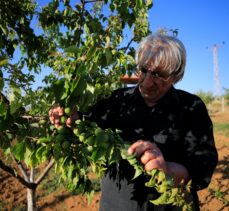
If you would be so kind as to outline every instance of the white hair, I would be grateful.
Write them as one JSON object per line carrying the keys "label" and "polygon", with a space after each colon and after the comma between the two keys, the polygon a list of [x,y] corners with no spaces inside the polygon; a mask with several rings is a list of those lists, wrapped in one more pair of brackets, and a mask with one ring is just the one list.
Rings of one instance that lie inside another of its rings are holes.
{"label": "white hair", "polygon": [[150,67],[151,70],[158,68],[171,75],[174,75],[175,79],[175,83],[182,79],[186,63],[186,51],[184,46],[182,42],[176,38],[171,36],[159,34],[153,34],[155,35],[150,35],[144,38],[139,44],[138,48],[136,52],[135,58],[138,68],[145,67]]}

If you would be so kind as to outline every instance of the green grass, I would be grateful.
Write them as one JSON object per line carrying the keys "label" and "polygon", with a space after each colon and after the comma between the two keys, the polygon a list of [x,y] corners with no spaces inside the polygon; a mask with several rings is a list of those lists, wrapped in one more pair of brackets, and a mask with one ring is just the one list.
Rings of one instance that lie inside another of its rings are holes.
{"label": "green grass", "polygon": [[46,196],[55,191],[65,186],[64,185],[64,184],[59,182],[59,175],[57,174],[56,173],[54,168],[52,168],[49,173],[41,183],[38,187],[39,190],[38,191],[39,194],[38,197],[42,197]]}
{"label": "green grass", "polygon": [[218,199],[222,201],[222,202],[228,206],[229,204],[229,202],[226,198],[227,193],[223,191],[222,192],[218,186],[216,189],[214,189],[209,187],[208,189],[211,194]]}
{"label": "green grass", "polygon": [[214,127],[215,131],[220,133],[221,134],[228,136],[229,136],[229,123],[214,123]]}

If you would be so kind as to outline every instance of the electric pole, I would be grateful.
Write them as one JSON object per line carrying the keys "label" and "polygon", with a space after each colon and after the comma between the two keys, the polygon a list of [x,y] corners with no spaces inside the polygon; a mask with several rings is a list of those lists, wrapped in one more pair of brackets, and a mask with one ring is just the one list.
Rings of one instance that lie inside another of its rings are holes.
{"label": "electric pole", "polygon": [[221,99],[221,109],[223,113],[224,111],[224,99],[221,92],[221,87],[219,75],[219,71],[218,56],[218,49],[224,45],[225,44],[223,41],[221,45],[217,44],[214,44],[212,47],[213,57],[214,73],[214,91],[213,93],[215,98],[217,99]]}

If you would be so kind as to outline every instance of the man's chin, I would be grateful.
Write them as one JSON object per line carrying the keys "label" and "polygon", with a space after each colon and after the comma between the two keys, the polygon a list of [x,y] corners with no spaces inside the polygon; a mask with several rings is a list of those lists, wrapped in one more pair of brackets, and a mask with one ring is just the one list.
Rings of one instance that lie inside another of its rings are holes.
{"label": "man's chin", "polygon": [[156,95],[152,95],[152,93],[143,92],[140,94],[144,97],[143,98],[151,99],[155,99],[158,97]]}
{"label": "man's chin", "polygon": [[146,93],[145,93],[143,94],[142,95],[143,99],[149,101],[150,102],[154,102],[158,101],[158,97],[157,96],[153,96]]}

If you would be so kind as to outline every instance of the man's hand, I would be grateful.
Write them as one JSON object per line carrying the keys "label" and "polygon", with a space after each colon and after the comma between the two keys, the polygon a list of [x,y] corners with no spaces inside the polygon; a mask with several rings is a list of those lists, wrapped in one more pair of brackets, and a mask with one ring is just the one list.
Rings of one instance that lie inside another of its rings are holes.
{"label": "man's hand", "polygon": [[128,152],[129,155],[134,154],[137,156],[143,165],[145,170],[148,171],[155,169],[161,170],[167,173],[167,168],[166,163],[164,159],[163,155],[158,147],[153,143],[149,141],[140,140],[136,142],[129,147]]}
{"label": "man's hand", "polygon": [[134,143],[130,146],[128,150],[128,154],[135,154],[139,159],[143,165],[145,170],[148,171],[155,169],[161,170],[166,174],[169,176],[173,177],[175,180],[175,184],[178,184],[183,183],[188,181],[189,175],[188,171],[185,166],[182,165],[178,163],[172,162],[166,162],[162,153],[155,143],[149,142],[151,141],[138,140],[138,141]]}
{"label": "man's hand", "polygon": [[[49,118],[51,123],[57,128],[60,126],[61,122],[61,117],[64,116],[65,112],[65,109],[62,107],[58,106],[54,106],[53,108],[49,110]],[[76,107],[75,107],[71,109],[71,114],[66,120],[66,125],[69,127],[71,127],[72,123],[76,120],[79,119],[78,113]]]}

